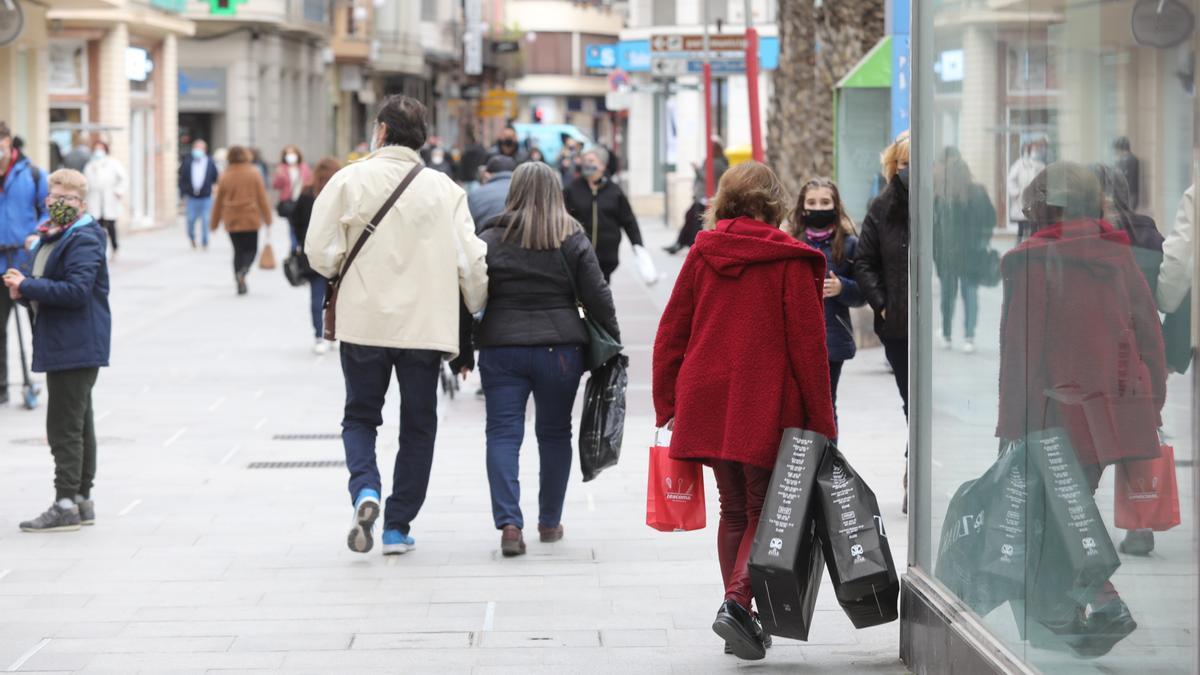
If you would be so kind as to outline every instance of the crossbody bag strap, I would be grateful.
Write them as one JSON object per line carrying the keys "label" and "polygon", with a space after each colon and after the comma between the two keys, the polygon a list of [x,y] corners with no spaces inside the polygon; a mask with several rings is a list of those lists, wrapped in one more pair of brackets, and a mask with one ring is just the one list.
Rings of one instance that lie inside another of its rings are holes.
{"label": "crossbody bag strap", "polygon": [[374,232],[387,214],[417,175],[424,167],[418,162],[394,190],[360,235],[348,255],[344,263],[336,281],[341,281],[367,240]]}
{"label": "crossbody bag strap", "polygon": [[564,252],[561,245],[558,249],[559,257],[570,284],[577,308],[583,309],[583,304],[579,294],[574,274],[572,271],[565,252]]}

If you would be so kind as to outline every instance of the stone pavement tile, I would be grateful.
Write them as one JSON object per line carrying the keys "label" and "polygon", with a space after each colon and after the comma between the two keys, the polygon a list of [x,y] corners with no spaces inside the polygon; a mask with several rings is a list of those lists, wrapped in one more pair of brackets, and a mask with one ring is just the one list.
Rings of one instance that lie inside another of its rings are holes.
{"label": "stone pavement tile", "polygon": [[481,648],[532,648],[545,649],[587,647],[600,647],[600,632],[593,630],[545,630],[543,631],[485,631],[480,634],[478,644]]}
{"label": "stone pavement tile", "polygon": [[[86,605],[90,608],[122,608],[177,607],[184,603],[180,595],[163,588],[155,588],[160,584],[149,584],[135,592],[109,593],[106,587],[105,592],[95,595]],[[188,596],[186,603],[193,606],[234,606],[259,604],[263,593],[216,591],[207,593]]]}
{"label": "stone pavement tile", "polygon": [[58,654],[83,653],[97,654],[110,653],[177,653],[200,652],[226,652],[235,639],[231,636],[224,637],[181,637],[146,640],[138,638],[100,638],[74,639],[54,638],[40,653]]}
{"label": "stone pavement tile", "polygon": [[92,654],[74,653],[45,653],[45,647],[22,665],[21,672],[30,671],[80,671],[89,665],[96,656]]}
{"label": "stone pavement tile", "polygon": [[318,633],[302,634],[288,633],[290,634],[239,635],[229,648],[229,652],[280,652],[326,650],[339,651],[349,649],[354,636],[348,633]]}
{"label": "stone pavement tile", "polygon": [[87,663],[86,671],[151,672],[174,671],[184,668],[197,669],[201,671],[232,668],[245,669],[278,669],[283,664],[286,655],[282,652],[215,652],[211,653],[184,653],[162,654],[147,653],[131,654],[97,654]]}
{"label": "stone pavement tile", "polygon": [[669,643],[666,629],[648,629],[644,630],[624,629],[608,629],[600,631],[600,636],[601,645],[605,647],[666,647]]}
{"label": "stone pavement tile", "polygon": [[523,615],[512,616],[505,613],[503,605],[498,605],[493,625],[497,630],[514,631],[536,631],[550,625],[563,630],[630,629],[658,629],[671,624],[669,614],[623,610],[613,610],[601,613],[551,615],[527,613]]}
{"label": "stone pavement tile", "polygon": [[293,669],[310,669],[327,672],[357,672],[361,670],[387,669],[391,672],[469,672],[473,666],[483,663],[506,667],[513,673],[520,673],[524,667],[541,664],[544,655],[548,650],[523,648],[515,649],[444,649],[413,648],[398,650],[351,650],[342,652],[296,651],[287,654],[281,669],[290,673]]}
{"label": "stone pavement tile", "polygon": [[433,591],[408,587],[396,588],[403,593],[392,595],[385,586],[377,586],[376,593],[366,594],[356,593],[352,594],[342,591],[275,591],[262,594],[258,605],[266,606],[344,605],[351,597],[356,604],[416,605],[424,605],[430,602]]}
{"label": "stone pavement tile", "polygon": [[42,637],[59,638],[97,638],[118,636],[124,629],[125,623],[113,621],[97,621],[81,622],[75,621],[73,615],[69,621],[63,621],[63,615],[59,612],[55,618],[41,621],[30,621],[12,622],[0,621],[0,636],[13,637],[23,636],[38,639]]}
{"label": "stone pavement tile", "polygon": [[360,633],[355,635],[351,646],[352,650],[397,650],[417,648],[424,649],[466,649],[471,647],[476,636],[470,632],[411,631],[399,633]]}
{"label": "stone pavement tile", "polygon": [[[546,603],[552,603],[561,598],[563,594],[563,588],[527,588],[515,586],[498,586],[489,590],[484,591],[469,589],[446,588],[434,591],[432,602],[468,602],[482,598],[493,601],[534,601]],[[601,589],[592,585],[584,588],[572,588],[570,592],[572,597],[576,599],[601,600]]]}

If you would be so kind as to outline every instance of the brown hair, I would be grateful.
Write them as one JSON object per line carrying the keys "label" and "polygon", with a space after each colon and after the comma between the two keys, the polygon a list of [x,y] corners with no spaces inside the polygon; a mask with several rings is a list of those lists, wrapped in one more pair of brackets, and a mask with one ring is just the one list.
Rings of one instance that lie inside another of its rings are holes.
{"label": "brown hair", "polygon": [[292,144],[288,144],[283,147],[280,154],[280,163],[286,163],[286,156],[289,151],[293,151],[297,156],[297,165],[303,164],[303,154],[298,146]]}
{"label": "brown hair", "polygon": [[741,217],[748,217],[778,227],[786,214],[788,198],[786,190],[776,174],[767,166],[753,160],[737,164],[723,174],[711,205],[705,215],[705,225],[710,229],[719,221]]}
{"label": "brown hair", "polygon": [[236,145],[230,147],[227,151],[227,162],[230,164],[249,163],[252,158],[252,154],[250,150],[245,147]]}
{"label": "brown hair", "polygon": [[318,196],[328,182],[341,167],[340,161],[332,157],[324,157],[314,166],[312,181],[307,189],[314,197]]}
{"label": "brown hair", "polygon": [[789,218],[789,230],[793,237],[800,239],[804,233],[803,215],[807,210],[804,205],[807,193],[811,190],[825,188],[831,191],[834,202],[834,209],[837,213],[838,220],[831,245],[834,262],[839,264],[844,262],[844,252],[846,238],[856,234],[854,224],[845,211],[843,202],[840,196],[840,192],[835,182],[830,179],[821,177],[808,180],[802,187],[794,209]]}
{"label": "brown hair", "polygon": [[0,139],[11,138],[12,136],[11,132],[6,122],[0,120]]}
{"label": "brown hair", "polygon": [[504,216],[509,220],[504,235],[504,241],[517,241],[523,249],[541,251],[558,249],[568,236],[578,230],[579,226],[566,210],[560,179],[554,168],[542,162],[526,162],[515,169],[507,195]]}

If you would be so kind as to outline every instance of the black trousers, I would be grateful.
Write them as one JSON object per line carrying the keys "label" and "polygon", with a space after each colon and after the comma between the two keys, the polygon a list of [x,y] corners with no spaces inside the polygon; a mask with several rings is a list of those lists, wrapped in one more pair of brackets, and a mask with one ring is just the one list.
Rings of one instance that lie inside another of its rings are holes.
{"label": "black trousers", "polygon": [[400,423],[399,446],[394,466],[392,490],[386,500],[384,518],[386,528],[407,534],[426,497],[438,424],[437,411],[437,391],[443,354],[436,351],[365,346],[342,342],[340,353],[346,391],[342,436],[347,466],[350,472],[349,485],[350,497],[352,504],[361,490],[369,488],[384,494],[376,457],[377,428],[383,423],[382,412],[393,371],[398,382],[400,395]]}
{"label": "black trousers", "polygon": [[831,386],[831,391],[833,406],[835,414],[835,423],[837,419],[837,396],[838,388],[842,371],[844,365],[844,361],[829,361],[829,367]]}
{"label": "black trousers", "polygon": [[236,276],[243,276],[247,274],[253,265],[258,252],[258,232],[253,230],[248,232],[231,232],[230,237],[234,248],[233,265]]}
{"label": "black trousers", "polygon": [[56,500],[73,498],[77,495],[89,499],[96,472],[97,451],[92,400],[92,391],[98,376],[98,367],[46,373],[48,395],[47,414],[47,437],[55,463],[55,480]]}
{"label": "black trousers", "polygon": [[684,216],[684,222],[677,239],[677,244],[689,247],[694,245],[696,237],[703,228],[703,223],[705,208],[699,201],[694,201]]}
{"label": "black trousers", "polygon": [[[18,305],[11,300],[6,289],[0,289],[0,393],[7,393],[9,381],[8,376],[8,326],[10,322],[10,315],[20,310]],[[12,317],[13,321],[21,320],[24,324],[23,329],[23,334],[29,337],[32,323],[27,309],[25,318]],[[4,267],[5,271],[13,265],[10,264]],[[4,258],[0,256],[0,262],[7,262]]]}
{"label": "black trousers", "polygon": [[882,341],[887,359],[893,370],[895,379],[903,404],[904,413],[907,420],[908,412],[908,359],[909,353],[908,348],[909,344],[907,339],[882,338]]}
{"label": "black trousers", "polygon": [[99,222],[107,233],[114,252],[118,251],[118,238],[117,234],[116,221],[112,219],[101,219]]}

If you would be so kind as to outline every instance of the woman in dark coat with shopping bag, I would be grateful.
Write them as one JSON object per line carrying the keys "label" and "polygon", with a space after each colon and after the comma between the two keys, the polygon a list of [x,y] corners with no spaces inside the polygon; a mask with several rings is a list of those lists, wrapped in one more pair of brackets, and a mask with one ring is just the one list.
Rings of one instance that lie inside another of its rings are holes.
{"label": "woman in dark coat with shopping bag", "polygon": [[[518,465],[528,400],[532,395],[536,409],[536,431],[540,460],[538,531],[541,542],[552,543],[563,538],[562,512],[572,461],[572,410],[585,364],[589,334],[579,312],[577,301],[597,323],[619,342],[619,329],[612,297],[586,234],[564,209],[557,172],[542,162],[528,162],[515,170],[503,213],[486,223],[480,237],[488,246],[488,307],[475,333],[487,414],[487,467],[495,529],[501,530],[501,552],[505,557],[525,554]],[[456,369],[471,366],[460,359],[453,364]]]}
{"label": "woman in dark coat with shopping bag", "polygon": [[775,173],[758,162],[747,162],[730,169],[723,177],[708,218],[716,230],[701,233],[686,259],[660,323],[653,352],[653,395],[658,426],[669,426],[674,430],[670,455],[673,459],[699,461],[713,468],[721,501],[718,552],[726,596],[712,627],[740,658],[758,659],[766,655],[762,629],[750,611],[752,593],[748,565],[754,535],[784,428],[800,427],[834,438],[836,433],[830,390],[822,292],[825,274],[825,257],[778,228],[788,208],[786,193]]}
{"label": "woman in dark coat with shopping bag", "polygon": [[951,151],[934,169],[933,238],[933,256],[940,284],[942,329],[940,345],[944,350],[952,348],[952,326],[958,296],[961,292],[963,304],[964,337],[962,351],[969,354],[975,351],[974,340],[979,310],[978,287],[984,282],[989,262],[989,243],[996,224],[996,212],[984,187],[975,182],[966,162]]}

